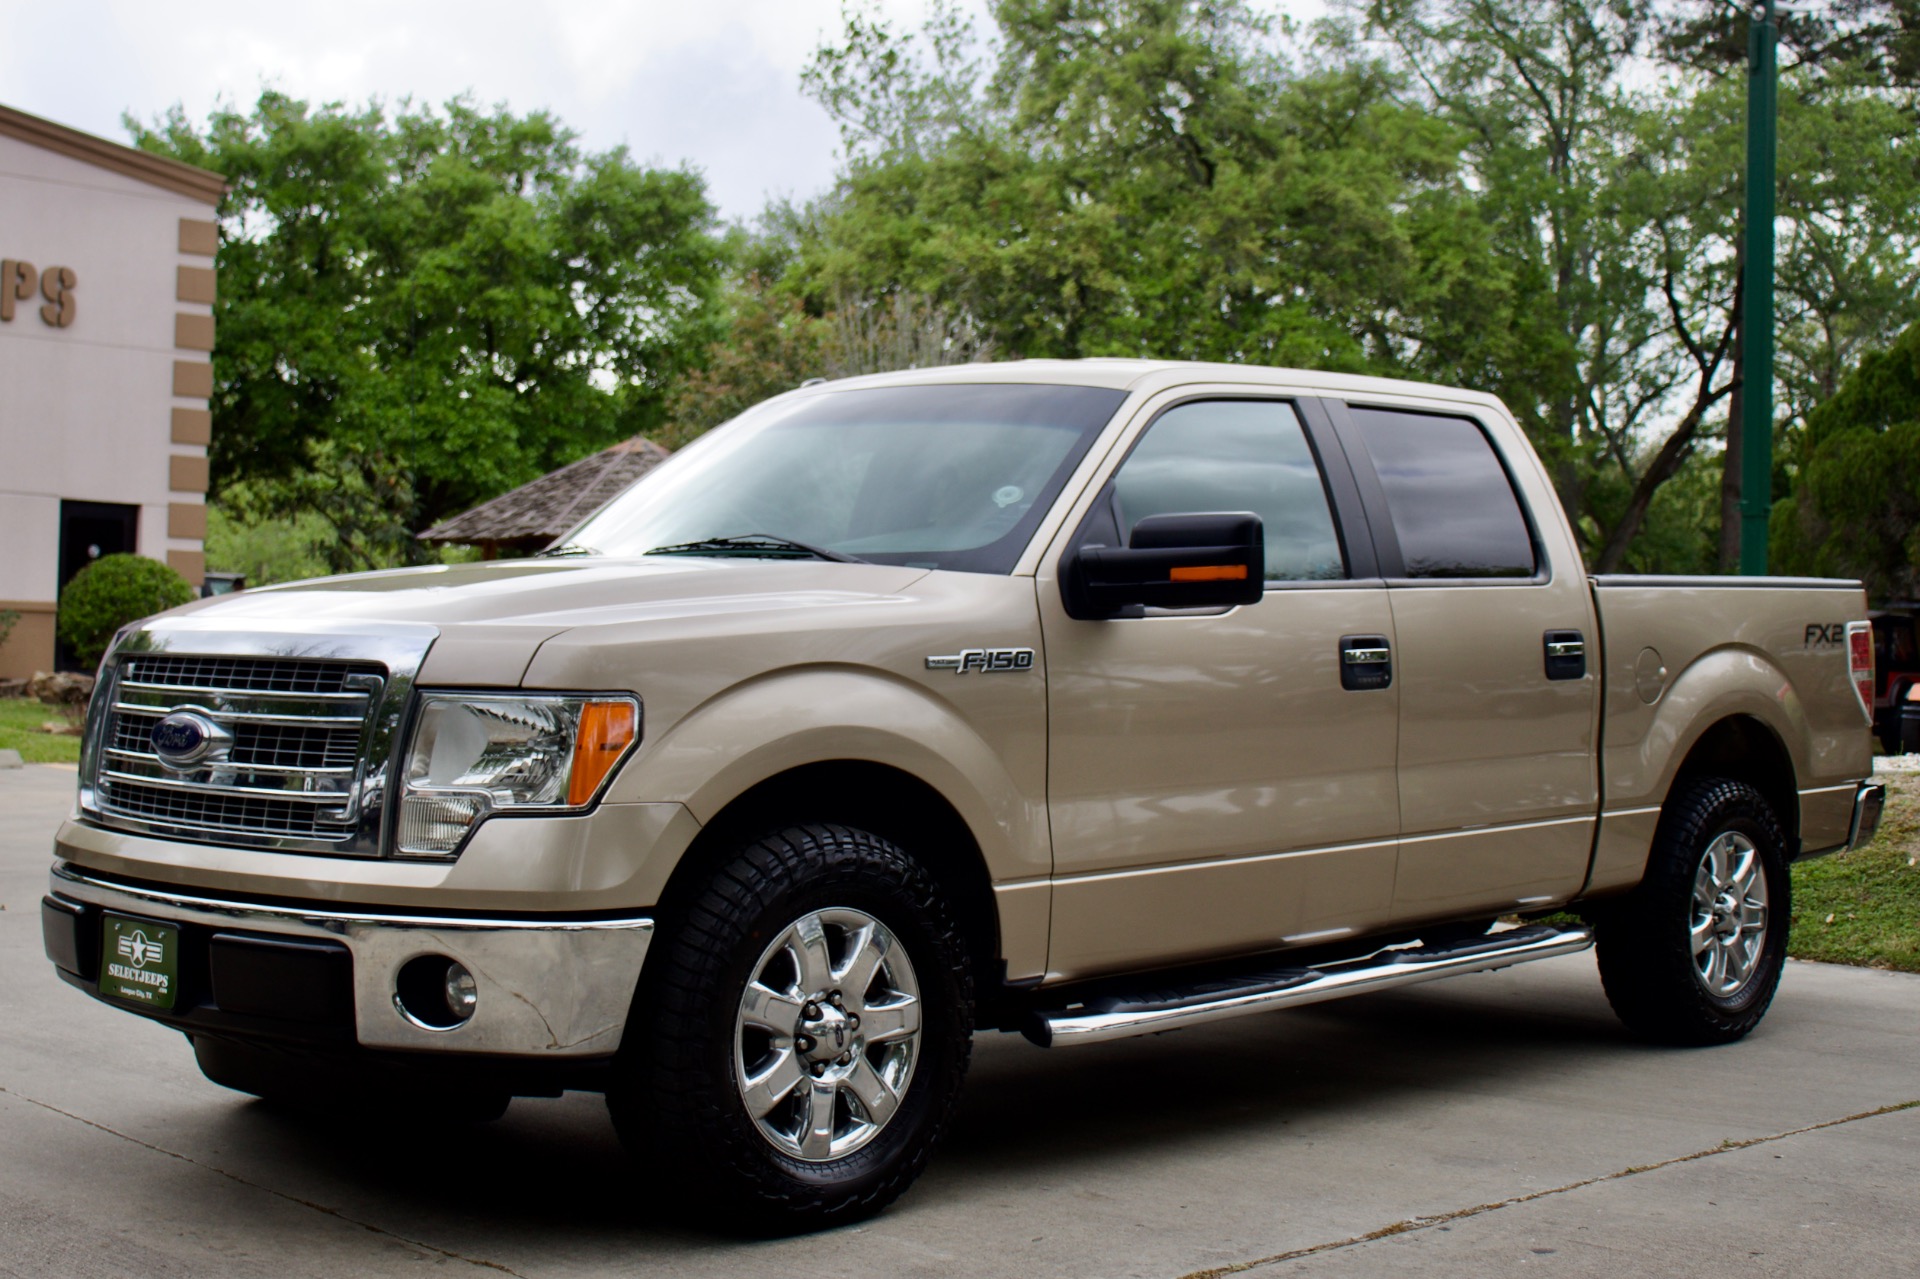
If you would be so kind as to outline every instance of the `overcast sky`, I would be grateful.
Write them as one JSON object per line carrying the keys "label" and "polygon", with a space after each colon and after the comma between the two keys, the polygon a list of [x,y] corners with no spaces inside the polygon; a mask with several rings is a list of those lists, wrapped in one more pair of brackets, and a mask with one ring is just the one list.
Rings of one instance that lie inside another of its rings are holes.
{"label": "overcast sky", "polygon": [[[702,170],[724,217],[750,219],[772,195],[811,196],[831,183],[838,137],[826,114],[799,93],[798,74],[824,32],[839,30],[840,0],[526,0],[334,0],[322,6],[277,0],[205,0],[182,6],[143,0],[0,0],[0,103],[117,141],[126,141],[121,114],[150,119],[178,101],[198,121],[220,100],[248,108],[263,86],[317,102],[407,96],[436,103],[468,90],[485,105],[503,101],[517,113],[548,108],[596,151],[624,143],[641,160]],[[926,0],[881,0],[887,13],[916,26]],[[1260,9],[1318,12],[1318,0],[1267,0]]]}

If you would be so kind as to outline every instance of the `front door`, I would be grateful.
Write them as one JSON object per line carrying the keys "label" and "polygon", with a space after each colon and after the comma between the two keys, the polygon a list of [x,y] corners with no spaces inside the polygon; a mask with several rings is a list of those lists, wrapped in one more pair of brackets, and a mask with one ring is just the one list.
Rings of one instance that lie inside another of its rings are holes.
{"label": "front door", "polygon": [[[1391,908],[1398,823],[1395,766],[1399,687],[1343,688],[1343,650],[1391,649],[1393,625],[1384,584],[1374,573],[1371,546],[1343,543],[1339,518],[1359,502],[1337,444],[1314,404],[1229,396],[1168,399],[1143,414],[1149,423],[1079,525],[1049,555],[1038,581],[1049,690],[1049,794],[1055,872],[1049,975],[1063,979],[1248,950],[1332,940],[1384,924]],[[1150,515],[1251,510],[1264,521],[1267,584],[1260,603],[1234,608],[1076,621],[1062,606],[1056,564],[1070,546],[1123,544],[1124,530]]]}

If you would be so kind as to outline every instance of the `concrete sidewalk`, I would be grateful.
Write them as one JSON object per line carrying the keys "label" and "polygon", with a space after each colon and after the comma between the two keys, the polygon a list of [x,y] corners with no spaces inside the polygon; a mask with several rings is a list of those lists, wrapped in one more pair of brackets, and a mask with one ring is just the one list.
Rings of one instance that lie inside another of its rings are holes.
{"label": "concrete sidewalk", "polygon": [[625,1157],[595,1096],[517,1102],[498,1124],[419,1130],[292,1118],[203,1081],[179,1035],[89,1000],[57,980],[41,953],[38,918],[52,831],[70,803],[73,770],[31,765],[0,778],[0,1276],[367,1275],[474,1272],[547,1277],[646,1272],[696,1276],[1183,1276],[1252,1266],[1252,1274],[1907,1276],[1920,1267],[1920,1109],[1890,1110],[1920,1101],[1920,977],[1795,963],[1762,1030],[1730,1049],[1654,1050],[1626,1038],[1607,1008],[1589,955],[1148,1039],[1051,1053],[1001,1035],[981,1039],[958,1130],[923,1181],[893,1210],[866,1225],[811,1238],[747,1244],[687,1233],[652,1207],[651,1171]]}

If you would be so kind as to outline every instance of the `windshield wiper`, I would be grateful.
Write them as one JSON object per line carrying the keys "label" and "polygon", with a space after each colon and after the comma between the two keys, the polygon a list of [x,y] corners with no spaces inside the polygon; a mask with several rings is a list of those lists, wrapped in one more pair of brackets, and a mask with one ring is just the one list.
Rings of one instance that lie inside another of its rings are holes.
{"label": "windshield wiper", "polygon": [[538,553],[538,557],[565,557],[598,555],[603,553],[597,549],[586,545],[570,543],[565,545],[550,548]]}
{"label": "windshield wiper", "polygon": [[762,558],[811,558],[844,563],[869,563],[857,557],[784,537],[759,533],[709,538],[683,543],[655,547],[645,553],[649,555],[714,555]]}

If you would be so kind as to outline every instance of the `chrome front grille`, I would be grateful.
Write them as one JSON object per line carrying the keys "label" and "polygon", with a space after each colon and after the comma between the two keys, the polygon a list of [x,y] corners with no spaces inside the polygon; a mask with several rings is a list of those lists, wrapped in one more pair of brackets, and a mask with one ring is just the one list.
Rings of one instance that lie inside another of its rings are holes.
{"label": "chrome front grille", "polygon": [[[376,711],[380,708],[388,674],[383,666],[361,662],[134,653],[117,662],[105,692],[112,698],[90,759],[93,802],[99,816],[109,823],[200,838],[235,836],[344,844],[360,835],[363,792]],[[153,742],[154,727],[175,711],[193,711],[232,735],[216,756],[184,770],[164,763]]]}

